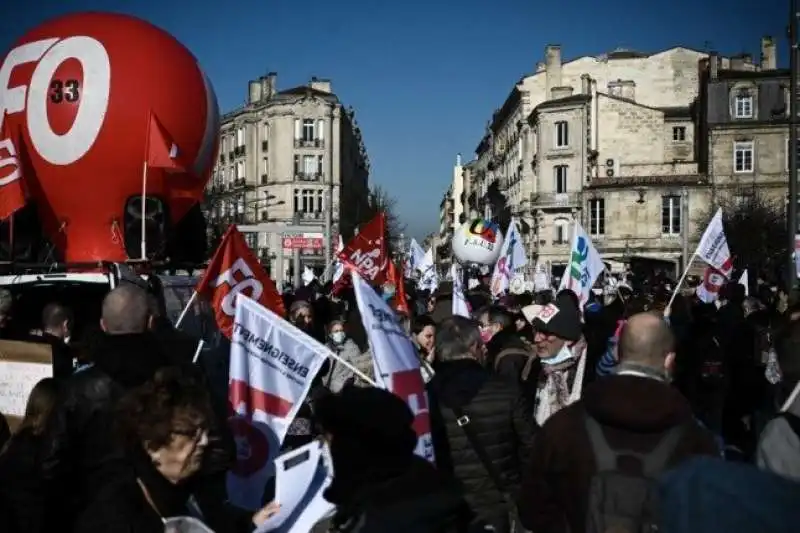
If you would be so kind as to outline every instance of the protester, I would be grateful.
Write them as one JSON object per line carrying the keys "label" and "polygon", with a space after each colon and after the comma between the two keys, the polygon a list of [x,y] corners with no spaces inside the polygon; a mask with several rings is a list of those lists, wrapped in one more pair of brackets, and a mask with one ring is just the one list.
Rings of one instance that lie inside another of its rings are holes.
{"label": "protester", "polygon": [[[366,376],[372,378],[374,377],[374,368],[371,355],[367,353],[362,353],[354,341],[348,337],[345,328],[345,322],[340,319],[335,319],[328,324],[328,347],[344,361],[357,369]],[[339,392],[347,385],[355,384],[361,386],[369,385],[365,381],[343,363],[334,359],[331,363],[331,369],[325,379],[326,386],[332,392]]]}
{"label": "protester", "polygon": [[523,339],[515,322],[515,316],[508,311],[497,306],[490,306],[478,313],[478,318],[481,337],[486,346],[487,354],[487,366],[497,374],[505,379],[516,383],[520,380],[533,355],[533,347]]}
{"label": "protester", "polygon": [[28,398],[24,417],[7,443],[0,448],[0,504],[0,508],[6,508],[6,526],[5,533],[37,533],[43,531],[43,513],[44,505],[43,482],[39,468],[45,443],[43,435],[47,424],[58,398],[59,382],[53,378],[44,378],[33,387]]}
{"label": "protester", "polygon": [[65,306],[56,302],[46,305],[42,313],[42,334],[32,340],[47,343],[51,348],[53,367],[53,378],[64,379],[71,376],[76,366],[76,360],[69,345],[74,320],[71,311]]}
{"label": "protester", "polygon": [[455,485],[448,482],[439,469],[414,454],[418,438],[413,428],[414,416],[405,402],[389,392],[375,388],[345,387],[341,392],[323,398],[316,407],[317,420],[330,447],[334,476],[331,484],[324,492],[324,498],[338,507],[332,521],[332,530],[338,533],[457,533],[468,531],[474,517]]}
{"label": "protester", "polygon": [[[163,533],[167,518],[198,515],[198,510],[193,509],[185,481],[200,471],[209,440],[209,428],[212,423],[213,415],[207,393],[202,383],[174,368],[159,370],[151,381],[127,393],[118,406],[116,423],[125,457],[124,466],[118,470],[117,475],[92,502],[76,523],[74,531],[78,533],[111,532],[122,531],[134,533]],[[248,532],[268,519],[276,510],[274,505],[270,505],[243,521],[240,513],[230,515],[230,521],[240,521],[231,531]]]}
{"label": "protester", "polygon": [[541,426],[551,416],[580,398],[585,378],[586,356],[586,343],[582,335],[580,312],[576,307],[574,295],[570,296],[562,292],[555,302],[542,307],[530,306],[523,309],[523,313],[535,330],[535,353],[541,366],[537,369],[530,368],[525,371],[531,377],[538,376],[535,398],[535,415],[537,423]]}
{"label": "protester", "polygon": [[[518,503],[521,522],[528,529],[540,533],[587,530],[587,519],[598,516],[613,521],[615,509],[591,508],[598,485],[595,476],[608,472],[617,472],[634,478],[643,477],[642,483],[622,485],[623,494],[610,492],[618,487],[610,483],[604,485],[608,502],[633,506],[642,501],[642,493],[632,492],[632,487],[647,488],[647,479],[693,455],[715,455],[717,450],[712,436],[695,422],[688,402],[668,383],[675,357],[674,337],[659,315],[644,313],[630,317],[622,332],[619,347],[620,367],[616,373],[588,386],[581,399],[550,417],[534,440]],[[645,515],[646,509],[633,509]]]}
{"label": "protester", "polygon": [[485,350],[477,323],[465,317],[453,316],[440,324],[437,330],[435,348],[437,373],[428,385],[434,446],[437,465],[440,471],[464,487],[465,497],[480,518],[495,527],[499,533],[511,531],[512,510],[511,499],[519,486],[523,466],[534,427],[530,405],[516,385],[494,375],[483,364]]}
{"label": "protester", "polygon": [[436,322],[428,315],[422,315],[417,317],[412,321],[411,328],[411,339],[417,349],[421,359],[428,363],[432,363],[434,358],[434,342],[436,327]]}

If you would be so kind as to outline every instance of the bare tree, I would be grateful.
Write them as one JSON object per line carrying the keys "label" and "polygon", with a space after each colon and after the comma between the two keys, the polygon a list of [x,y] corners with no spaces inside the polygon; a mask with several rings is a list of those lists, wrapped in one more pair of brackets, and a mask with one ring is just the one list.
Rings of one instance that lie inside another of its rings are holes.
{"label": "bare tree", "polygon": [[717,209],[721,207],[723,212],[723,224],[730,251],[734,260],[734,267],[738,270],[748,269],[752,276],[765,276],[772,279],[779,279],[784,268],[786,255],[787,229],[784,203],[780,200],[764,196],[755,189],[751,195],[721,198],[697,219],[697,232],[694,240],[699,240]]}

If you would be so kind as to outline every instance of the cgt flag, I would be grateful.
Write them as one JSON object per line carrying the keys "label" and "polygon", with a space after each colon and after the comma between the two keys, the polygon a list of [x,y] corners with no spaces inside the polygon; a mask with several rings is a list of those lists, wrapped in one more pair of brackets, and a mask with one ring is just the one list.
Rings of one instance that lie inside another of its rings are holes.
{"label": "cgt flag", "polygon": [[237,506],[253,510],[261,507],[265,484],[273,470],[273,463],[288,430],[328,354],[327,348],[252,299],[239,293],[236,305],[235,320],[232,327],[229,374],[229,401],[232,414],[229,423],[237,445],[237,461],[229,472],[227,481],[228,497]]}

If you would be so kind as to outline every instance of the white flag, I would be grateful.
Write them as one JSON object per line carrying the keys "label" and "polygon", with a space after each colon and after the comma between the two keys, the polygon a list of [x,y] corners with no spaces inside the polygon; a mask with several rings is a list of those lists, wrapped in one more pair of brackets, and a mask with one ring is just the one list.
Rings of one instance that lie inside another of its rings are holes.
{"label": "white flag", "polygon": [[421,247],[413,237],[410,242],[409,255],[409,274],[411,274],[416,270],[420,269],[423,264],[425,257],[425,253]]}
{"label": "white flag", "polygon": [[415,452],[433,463],[434,457],[428,399],[420,368],[420,360],[414,346],[394,313],[387,304],[357,273],[352,272],[353,285],[358,307],[371,349],[377,381],[407,403],[415,416],[414,428],[419,438]]}
{"label": "white flag", "polygon": [[749,270],[745,269],[740,277],[738,281],[738,284],[743,286],[744,287],[745,295],[749,297],[749,282],[748,271]]}
{"label": "white flag", "polygon": [[420,279],[418,281],[417,286],[418,290],[427,290],[433,292],[438,288],[439,282],[437,271],[433,256],[433,249],[429,248],[425,254],[421,263],[417,268],[421,273]]}
{"label": "white flag", "polygon": [[581,307],[587,302],[592,288],[595,282],[606,267],[588,235],[577,220],[574,221],[573,237],[569,263],[562,276],[560,290],[569,289],[577,295],[580,301]]}
{"label": "white flag", "polygon": [[464,294],[463,285],[462,272],[460,266],[455,262],[451,265],[450,274],[453,286],[452,301],[452,314],[470,318],[470,311],[469,306]]}
{"label": "white flag", "polygon": [[228,473],[227,484],[229,501],[240,507],[255,510],[261,507],[264,488],[274,466],[272,461],[277,455],[288,428],[295,417],[309,391],[312,382],[330,352],[327,348],[257,302],[239,293],[236,297],[236,310],[231,341],[229,375],[229,401],[235,414],[229,421],[237,446],[237,461]]}
{"label": "white flag", "polygon": [[724,231],[722,219],[722,209],[720,208],[709,223],[698,245],[695,255],[718,271],[727,278],[729,278],[733,267],[732,260]]}
{"label": "white flag", "polygon": [[508,229],[508,233],[501,249],[499,257],[495,265],[490,286],[492,295],[496,297],[508,291],[512,277],[517,270],[527,265],[527,257],[523,246],[521,240],[516,220],[512,219]]}

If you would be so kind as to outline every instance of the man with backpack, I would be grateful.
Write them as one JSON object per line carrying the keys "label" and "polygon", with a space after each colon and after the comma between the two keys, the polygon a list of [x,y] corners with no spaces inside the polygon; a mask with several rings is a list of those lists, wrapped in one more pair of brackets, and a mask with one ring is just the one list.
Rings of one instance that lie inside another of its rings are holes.
{"label": "man with backpack", "polygon": [[660,522],[657,479],[663,471],[694,455],[716,455],[717,449],[712,435],[695,423],[688,401],[668,383],[675,359],[673,335],[665,322],[656,314],[642,313],[631,317],[621,332],[619,343],[619,367],[616,373],[586,387],[580,400],[566,407],[550,417],[534,439],[518,502],[519,519],[524,527],[537,533],[576,532],[629,532],[654,531]]}

